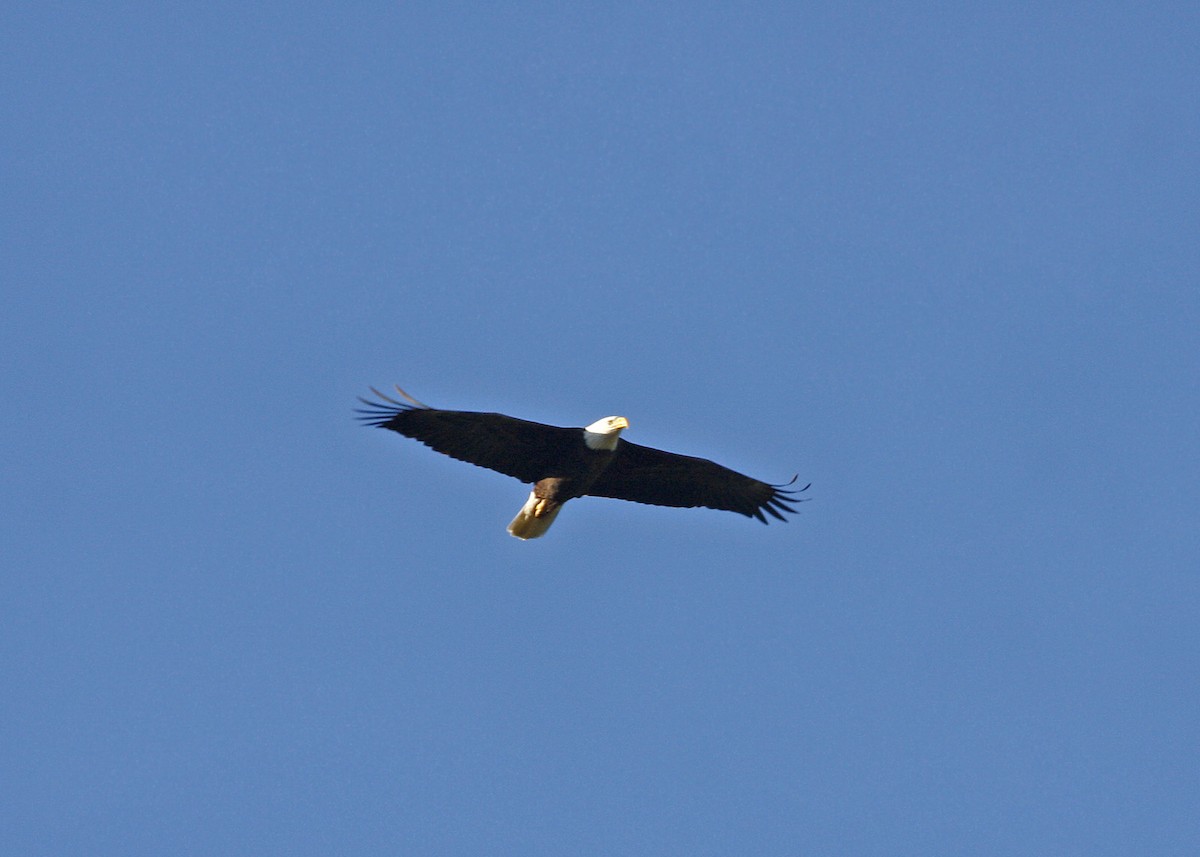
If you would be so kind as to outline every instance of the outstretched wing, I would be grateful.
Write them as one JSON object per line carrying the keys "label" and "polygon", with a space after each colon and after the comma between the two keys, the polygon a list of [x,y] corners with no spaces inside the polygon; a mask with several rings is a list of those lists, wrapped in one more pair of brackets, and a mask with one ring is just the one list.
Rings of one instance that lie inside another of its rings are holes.
{"label": "outstretched wing", "polygon": [[784,521],[783,512],[796,513],[790,504],[801,501],[791,496],[806,489],[787,490],[785,485],[773,485],[744,475],[705,459],[671,453],[621,440],[613,460],[587,492],[592,495],[672,507],[705,507],[736,512],[767,523],[764,512]]}
{"label": "outstretched wing", "polygon": [[556,461],[562,461],[563,450],[580,437],[581,429],[564,428],[518,419],[500,414],[443,410],[431,408],[413,399],[397,387],[397,391],[412,404],[399,402],[372,388],[381,401],[359,399],[367,407],[356,409],[364,423],[393,431],[416,440],[445,455],[531,483],[543,478]]}

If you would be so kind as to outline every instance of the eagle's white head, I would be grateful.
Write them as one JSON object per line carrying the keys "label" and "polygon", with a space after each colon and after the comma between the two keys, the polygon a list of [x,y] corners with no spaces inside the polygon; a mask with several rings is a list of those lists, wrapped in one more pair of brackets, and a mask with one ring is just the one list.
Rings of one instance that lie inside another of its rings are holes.
{"label": "eagle's white head", "polygon": [[629,421],[623,416],[609,416],[596,421],[584,428],[584,440],[589,448],[595,450],[612,450],[616,448],[620,432],[629,427]]}

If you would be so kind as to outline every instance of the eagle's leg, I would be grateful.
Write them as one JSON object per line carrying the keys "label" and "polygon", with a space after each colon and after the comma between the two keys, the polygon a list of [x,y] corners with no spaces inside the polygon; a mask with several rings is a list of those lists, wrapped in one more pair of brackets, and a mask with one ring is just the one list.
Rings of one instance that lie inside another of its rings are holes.
{"label": "eagle's leg", "polygon": [[525,540],[540,537],[547,532],[562,506],[560,502],[548,498],[538,497],[536,488],[531,494],[520,511],[508,527],[508,532],[518,538]]}

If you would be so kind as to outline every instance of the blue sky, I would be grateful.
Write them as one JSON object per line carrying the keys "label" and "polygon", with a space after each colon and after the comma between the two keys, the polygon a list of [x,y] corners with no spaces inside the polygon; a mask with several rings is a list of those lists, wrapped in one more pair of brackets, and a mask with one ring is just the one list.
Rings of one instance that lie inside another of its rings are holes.
{"label": "blue sky", "polygon": [[[1191,854],[1200,850],[1200,577],[1200,425],[1200,16],[1186,4],[936,4],[566,5],[218,4],[192,8],[10,4],[0,15],[3,260],[0,591],[0,851],[15,854]],[[522,544],[503,531],[528,489],[351,420],[355,395],[396,382],[436,407],[497,411],[568,426],[623,413],[632,441],[711,458],[763,479],[812,481],[811,499],[787,525],[595,499],[571,503],[546,538]]]}

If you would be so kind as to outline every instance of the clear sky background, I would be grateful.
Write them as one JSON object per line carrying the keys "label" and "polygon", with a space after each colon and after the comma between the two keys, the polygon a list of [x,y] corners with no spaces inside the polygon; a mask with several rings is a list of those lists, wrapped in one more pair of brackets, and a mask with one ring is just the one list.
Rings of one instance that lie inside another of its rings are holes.
{"label": "clear sky background", "polygon": [[[618,4],[103,4],[13,3],[0,10],[2,505],[0,509],[0,852],[16,855],[301,854],[723,855],[1200,854],[1200,50],[1195,4]],[[541,541],[519,542],[504,532],[528,488],[352,421],[355,395],[397,382],[433,406],[502,412],[568,426],[623,413],[635,442],[711,458],[766,480],[813,482],[801,515],[767,527],[732,514],[580,499]]]}

